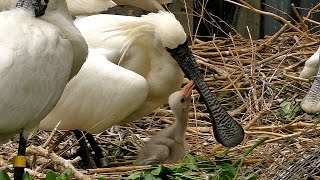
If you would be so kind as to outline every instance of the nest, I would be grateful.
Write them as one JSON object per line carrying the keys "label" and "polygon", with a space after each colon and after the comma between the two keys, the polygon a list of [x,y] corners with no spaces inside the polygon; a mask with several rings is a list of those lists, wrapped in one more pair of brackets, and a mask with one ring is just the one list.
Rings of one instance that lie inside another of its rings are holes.
{"label": "nest", "polygon": [[[320,129],[319,118],[315,115],[308,115],[301,110],[299,105],[301,100],[310,88],[312,81],[298,77],[306,59],[312,55],[320,45],[319,36],[301,28],[297,28],[284,19],[280,18],[284,25],[280,31],[274,35],[259,40],[245,39],[238,35],[231,35],[227,38],[212,37],[212,41],[205,42],[195,39],[192,45],[192,50],[203,73],[206,82],[219,101],[228,111],[230,115],[240,122],[246,131],[246,136],[242,144],[236,147],[228,149],[228,157],[232,160],[238,159],[243,151],[249,148],[260,138],[266,137],[267,139],[264,143],[254,148],[250,155],[246,156],[239,175],[240,180],[246,174],[253,172],[258,174],[259,179],[294,179],[319,178],[319,167]],[[121,126],[116,126],[96,136],[97,140],[113,162],[110,168],[102,169],[81,170],[78,157],[70,161],[64,160],[71,157],[78,145],[74,137],[63,132],[55,130],[51,132],[40,131],[28,141],[34,146],[28,149],[28,154],[42,157],[32,161],[29,173],[39,178],[44,177],[45,169],[49,168],[59,171],[69,167],[74,171],[76,179],[93,179],[101,176],[111,179],[118,179],[126,177],[136,171],[149,167],[132,166],[132,162],[145,141],[158,131],[169,125],[174,119],[173,115],[166,105],[159,108],[143,119]],[[186,136],[191,153],[203,156],[214,161],[214,155],[227,150],[215,141],[206,108],[196,91],[193,91],[193,101],[190,109],[188,127]],[[13,140],[0,148],[0,168],[12,171],[9,161],[17,148],[17,141]],[[61,135],[65,137],[60,144],[55,143],[62,139]],[[306,17],[305,22],[310,21]]]}

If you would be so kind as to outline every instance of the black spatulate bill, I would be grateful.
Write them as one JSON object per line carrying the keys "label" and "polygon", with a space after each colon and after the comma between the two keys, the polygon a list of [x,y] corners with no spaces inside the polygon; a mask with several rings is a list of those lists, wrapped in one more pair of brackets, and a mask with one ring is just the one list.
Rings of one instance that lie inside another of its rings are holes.
{"label": "black spatulate bill", "polygon": [[213,95],[204,81],[203,77],[192,53],[188,45],[187,40],[185,43],[180,45],[174,49],[166,49],[177,62],[186,76],[190,79],[194,80],[196,84],[196,88],[199,93],[203,98],[208,109],[211,118],[211,122],[213,126],[214,134],[217,141],[226,147],[232,147],[240,144],[244,137],[244,130],[238,122],[232,118],[220,104]]}

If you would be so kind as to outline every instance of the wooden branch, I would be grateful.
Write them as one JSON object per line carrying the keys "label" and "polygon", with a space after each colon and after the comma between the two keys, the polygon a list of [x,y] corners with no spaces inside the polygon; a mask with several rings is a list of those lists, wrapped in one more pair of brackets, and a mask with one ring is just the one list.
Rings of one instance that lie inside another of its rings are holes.
{"label": "wooden branch", "polygon": [[89,169],[87,170],[89,174],[100,173],[106,173],[123,172],[132,171],[143,170],[150,169],[151,167],[151,165],[146,165],[148,166],[134,166],[118,167],[105,168]]}
{"label": "wooden branch", "polygon": [[257,9],[252,6],[248,3],[243,0],[239,0],[242,4],[246,6],[251,10],[257,13],[258,13],[268,16],[272,17],[277,20],[282,22],[283,24],[287,24],[290,28],[300,33],[301,35],[302,36],[307,38],[311,40],[313,40],[312,38],[308,36],[305,32],[302,31],[298,28],[293,25],[288,21],[282,17],[273,13],[268,12]]}
{"label": "wooden branch", "polygon": [[37,147],[32,146],[27,148],[26,153],[30,155],[36,155],[48,158],[54,162],[55,163],[63,166],[63,167],[71,169],[73,173],[75,178],[81,180],[89,180],[91,179],[89,176],[85,175],[79,171],[68,161],[52,152],[51,153],[47,150],[42,147],[39,146]]}
{"label": "wooden branch", "polygon": [[304,31],[307,31],[308,27],[304,22],[303,19],[298,12],[294,4],[295,3],[291,3],[291,6],[294,13],[299,20],[300,23]]}

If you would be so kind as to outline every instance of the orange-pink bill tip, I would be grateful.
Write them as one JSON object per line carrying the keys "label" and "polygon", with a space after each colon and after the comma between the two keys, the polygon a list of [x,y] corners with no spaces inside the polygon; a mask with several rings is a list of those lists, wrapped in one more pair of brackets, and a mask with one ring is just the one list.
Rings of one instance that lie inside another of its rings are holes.
{"label": "orange-pink bill tip", "polygon": [[183,94],[187,97],[190,97],[192,93],[192,91],[195,86],[195,84],[193,80],[191,80],[188,82],[189,83],[185,85],[181,90]]}

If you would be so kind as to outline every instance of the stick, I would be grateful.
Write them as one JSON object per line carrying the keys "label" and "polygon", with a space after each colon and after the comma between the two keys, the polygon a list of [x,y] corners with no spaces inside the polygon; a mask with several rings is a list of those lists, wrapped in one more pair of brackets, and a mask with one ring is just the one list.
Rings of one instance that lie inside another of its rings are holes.
{"label": "stick", "polygon": [[26,168],[25,170],[32,176],[37,178],[38,179],[43,179],[47,176],[44,174],[39,172]]}
{"label": "stick", "polygon": [[48,150],[47,150],[42,147],[38,146],[39,147],[30,146],[32,147],[28,147],[26,151],[27,154],[37,155],[48,158],[54,162],[55,163],[63,166],[63,167],[71,169],[73,173],[75,178],[81,180],[89,180],[91,179],[89,176],[85,175],[79,171],[68,161],[52,152],[50,154]]}
{"label": "stick", "polygon": [[62,121],[59,121],[51,132],[48,138],[44,144],[43,143],[43,148],[46,148],[49,144],[53,137],[53,136],[57,130],[61,122]]}
{"label": "stick", "polygon": [[[304,131],[300,132],[299,132],[287,135],[283,135],[282,137],[273,138],[273,139],[266,140],[265,143],[270,143],[277,142],[282,140],[286,140],[292,138],[298,137],[302,135],[304,133],[308,133],[306,134],[312,133],[316,131],[320,130],[320,127],[316,127],[318,128],[307,130],[309,131],[302,132]],[[247,146],[238,147],[234,148],[228,151],[231,151],[229,152],[241,150],[252,146],[250,145],[245,145]]]}
{"label": "stick", "polygon": [[311,9],[308,13],[306,17],[307,19],[310,18],[312,12],[319,8],[320,7],[320,3],[319,3]]}
{"label": "stick", "polygon": [[268,45],[266,44],[269,44],[273,42],[288,29],[288,25],[286,23],[285,25],[281,27],[281,29],[270,38],[259,46],[257,49],[257,51],[259,51],[263,49]]}
{"label": "stick", "polygon": [[239,0],[239,2],[240,2],[246,6],[251,10],[257,13],[264,14],[262,15],[270,16],[277,20],[281,21],[283,24],[287,24],[289,27],[298,32],[303,36],[313,41],[315,40],[309,36],[298,28],[293,25],[288,21],[280,16],[276,15],[276,14],[260,10],[255,8],[248,3],[243,0]]}
{"label": "stick", "polygon": [[151,168],[150,164],[149,166],[136,166],[120,167],[105,168],[89,169],[88,170],[88,174],[101,173],[106,173],[121,172],[134,171],[139,170],[143,170],[150,169]]}
{"label": "stick", "polygon": [[283,75],[289,78],[296,80],[305,82],[309,82],[311,80],[303,78],[290,75],[287,74],[286,70],[283,70]]}
{"label": "stick", "polygon": [[294,13],[299,20],[300,23],[304,31],[307,31],[308,27],[307,26],[304,22],[302,18],[298,12],[294,4],[295,3],[291,3],[291,6]]}
{"label": "stick", "polygon": [[262,134],[275,136],[279,137],[283,137],[284,135],[277,133],[270,132],[264,131],[245,131],[246,134],[251,135],[249,134],[257,135]]}

